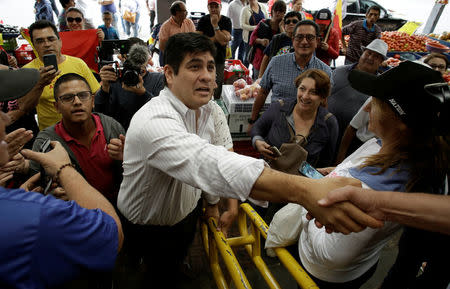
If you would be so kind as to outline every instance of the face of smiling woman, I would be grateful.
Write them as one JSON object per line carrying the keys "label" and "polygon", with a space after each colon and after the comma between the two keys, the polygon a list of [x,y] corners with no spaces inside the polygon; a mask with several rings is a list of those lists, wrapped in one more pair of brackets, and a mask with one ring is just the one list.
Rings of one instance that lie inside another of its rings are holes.
{"label": "face of smiling woman", "polygon": [[322,97],[317,94],[316,87],[316,81],[312,78],[308,78],[303,79],[299,86],[297,90],[297,108],[302,111],[316,111],[322,102]]}

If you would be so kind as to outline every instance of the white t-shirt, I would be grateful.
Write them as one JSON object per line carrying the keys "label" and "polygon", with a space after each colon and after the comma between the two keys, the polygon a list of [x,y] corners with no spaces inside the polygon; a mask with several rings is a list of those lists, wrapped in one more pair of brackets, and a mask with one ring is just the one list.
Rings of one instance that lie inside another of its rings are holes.
{"label": "white t-shirt", "polygon": [[[314,221],[309,221],[303,216],[303,227],[298,245],[300,258],[306,270],[314,276],[324,281],[340,283],[351,281],[359,277],[372,267],[379,259],[380,251],[401,227],[398,223],[386,222],[382,228],[378,229],[367,228],[361,232],[344,235],[339,233],[327,234],[324,228],[319,229],[315,226]],[[339,176],[352,177],[349,171],[350,168],[357,167],[364,161],[367,156],[372,155],[379,152],[380,146],[374,138],[365,143],[357,150],[340,164],[326,177],[334,177]],[[369,188],[366,184],[362,183],[363,188]]]}

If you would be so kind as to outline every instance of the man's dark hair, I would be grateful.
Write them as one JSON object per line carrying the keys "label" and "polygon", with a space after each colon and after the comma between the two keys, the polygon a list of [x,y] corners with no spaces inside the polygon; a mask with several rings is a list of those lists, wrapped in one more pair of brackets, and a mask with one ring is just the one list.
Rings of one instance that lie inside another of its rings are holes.
{"label": "man's dark hair", "polygon": [[87,86],[92,93],[91,88],[89,84],[85,78],[78,74],[74,73],[67,73],[69,74],[65,74],[58,78],[54,86],[54,90],[53,91],[55,100],[58,101],[58,97],[57,97],[59,88],[62,84],[70,81],[79,80],[83,81]]}
{"label": "man's dark hair", "polygon": [[69,2],[72,0],[59,0],[60,3],[63,8],[65,9],[66,5],[70,3]]}
{"label": "man's dark hair", "polygon": [[296,17],[300,22],[302,19],[302,17],[300,13],[296,11],[291,11],[287,13],[286,13],[283,19],[284,23],[288,18]]}
{"label": "man's dark hair", "polygon": [[377,5],[374,5],[370,6],[367,10],[366,15],[372,10],[378,11],[379,14],[381,14],[381,8]]}
{"label": "man's dark hair", "polygon": [[293,35],[294,37],[298,28],[299,27],[303,25],[309,25],[314,27],[316,31],[316,36],[319,36],[320,30],[319,26],[313,21],[308,19],[307,20],[303,20],[297,23],[295,27],[293,33]]}
{"label": "man's dark hair", "polygon": [[181,11],[181,5],[185,5],[183,1],[176,1],[172,3],[170,7],[170,11],[171,15],[175,16],[176,14],[176,12]]}
{"label": "man's dark hair", "polygon": [[38,20],[30,25],[28,29],[29,29],[30,39],[31,37],[31,41],[33,44],[33,31],[35,30],[39,30],[44,29],[50,27],[54,32],[58,39],[60,38],[56,26],[52,23],[46,20]]}
{"label": "man's dark hair", "polygon": [[166,64],[172,67],[174,71],[175,75],[177,75],[179,70],[180,65],[184,59],[187,54],[206,52],[210,52],[213,57],[217,56],[216,55],[216,48],[214,44],[207,36],[193,32],[187,33],[179,33],[172,36],[168,39],[164,53],[164,59]]}
{"label": "man's dark hair", "polygon": [[282,12],[286,12],[287,8],[286,3],[282,0],[277,0],[273,5],[271,9],[272,18],[274,13],[276,11]]}
{"label": "man's dark hair", "polygon": [[130,47],[134,45],[135,44],[139,44],[145,46],[147,46],[146,42],[145,42],[141,39],[137,37],[130,37],[129,39],[128,37],[129,45]]}
{"label": "man's dark hair", "polygon": [[112,12],[108,11],[104,11],[102,14],[103,16],[106,15],[113,16]]}

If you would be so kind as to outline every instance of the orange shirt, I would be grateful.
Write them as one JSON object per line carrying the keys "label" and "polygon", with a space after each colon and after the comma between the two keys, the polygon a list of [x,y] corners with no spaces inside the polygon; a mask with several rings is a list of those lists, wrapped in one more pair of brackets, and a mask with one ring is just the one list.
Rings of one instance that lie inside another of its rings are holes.
{"label": "orange shirt", "polygon": [[190,19],[185,19],[182,24],[181,27],[173,20],[173,17],[171,17],[163,23],[160,29],[159,34],[159,39],[160,43],[165,42],[169,39],[169,37],[175,34],[180,33],[191,32],[195,32],[196,29],[194,24],[192,20]]}

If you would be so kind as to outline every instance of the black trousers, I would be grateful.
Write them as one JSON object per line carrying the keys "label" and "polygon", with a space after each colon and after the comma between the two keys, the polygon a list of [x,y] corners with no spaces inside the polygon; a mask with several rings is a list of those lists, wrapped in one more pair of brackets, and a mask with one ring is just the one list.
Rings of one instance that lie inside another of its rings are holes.
{"label": "black trousers", "polygon": [[[399,252],[395,263],[389,272],[381,287],[382,289],[401,288],[422,288],[445,289],[450,281],[450,271],[448,267],[448,263],[450,259],[450,236],[432,232],[425,231],[409,227],[405,227],[404,231],[399,243]],[[423,274],[417,277],[416,276],[423,262],[427,262]]]}
{"label": "black trousers", "polygon": [[202,210],[202,200],[200,199],[195,209],[180,222],[172,226],[144,225],[136,225],[126,220],[124,227],[125,233],[125,250],[136,263],[142,258],[148,270],[144,288],[176,288],[176,283],[178,271],[184,259],[187,255],[190,246],[195,236],[198,218],[200,217]]}

